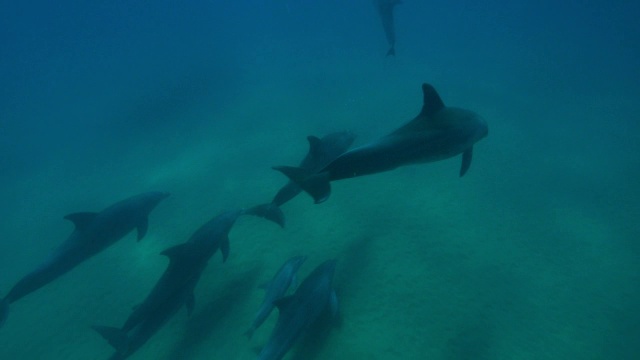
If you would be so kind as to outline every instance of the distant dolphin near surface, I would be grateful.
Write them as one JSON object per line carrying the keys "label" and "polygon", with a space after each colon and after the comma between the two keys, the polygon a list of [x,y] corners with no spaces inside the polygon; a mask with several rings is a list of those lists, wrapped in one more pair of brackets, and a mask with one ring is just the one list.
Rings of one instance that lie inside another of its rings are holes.
{"label": "distant dolphin near surface", "polygon": [[394,13],[394,7],[397,5],[402,4],[402,0],[373,0],[374,4],[376,7],[382,22],[383,28],[390,48],[386,54],[388,56],[395,56],[395,43],[396,41],[395,36]]}
{"label": "distant dolphin near surface", "polygon": [[387,135],[366,145],[345,152],[324,168],[314,173],[301,168],[282,166],[274,167],[300,186],[313,197],[316,203],[324,202],[331,195],[330,181],[345,179],[392,170],[400,166],[438,161],[462,154],[462,164],[460,170],[460,176],[464,175],[470,167],[474,144],[488,135],[488,126],[484,119],[472,111],[453,107],[446,107],[434,87],[426,83],[422,85],[423,95],[423,106],[421,111],[414,119]]}
{"label": "distant dolphin near surface", "polygon": [[[356,137],[352,132],[346,131],[331,133],[321,138],[314,136],[308,136],[309,148],[308,152],[299,165],[299,167],[310,172],[315,172],[322,169],[350,148]],[[267,218],[278,223],[281,227],[285,227],[285,218],[280,206],[297,196],[302,190],[300,186],[291,180],[280,189],[273,199],[271,203],[262,205],[255,207],[255,211],[257,215]]]}
{"label": "distant dolphin near surface", "polygon": [[228,234],[239,217],[243,215],[255,215],[255,208],[248,209],[238,209],[227,211],[215,217],[200,227],[185,243],[171,247],[161,253],[170,259],[168,267],[144,301],[136,307],[121,328],[102,326],[92,327],[115,348],[116,352],[112,355],[111,360],[121,360],[127,358],[139,349],[171,319],[182,306],[186,306],[188,314],[192,313],[195,306],[194,290],[211,257],[220,249],[224,263],[228,257],[230,248]]}
{"label": "distant dolphin near surface", "polygon": [[304,256],[295,256],[282,265],[270,282],[263,286],[265,291],[265,297],[253,322],[250,328],[245,334],[250,338],[251,338],[254,332],[267,318],[275,306],[274,301],[285,296],[288,290],[291,285],[297,283],[296,276],[298,270],[307,258]]}
{"label": "distant dolphin near surface", "polygon": [[274,302],[279,310],[279,316],[274,329],[267,343],[258,355],[258,360],[279,360],[283,358],[303,332],[304,332],[318,320],[326,309],[330,309],[333,316],[337,314],[338,307],[337,298],[332,285],[337,260],[333,259],[324,262],[313,270],[303,281],[293,295],[283,297]]}
{"label": "distant dolphin near surface", "polygon": [[147,192],[121,201],[112,205],[98,213],[85,212],[69,214],[64,218],[75,223],[75,230],[63,244],[51,255],[49,259],[38,268],[18,281],[0,303],[0,326],[2,326],[8,317],[9,305],[58,278],[74,268],[81,263],[112,245],[134,229],[138,230],[138,241],[144,237],[148,228],[148,217],[151,211],[164,199],[170,194],[161,192]]}

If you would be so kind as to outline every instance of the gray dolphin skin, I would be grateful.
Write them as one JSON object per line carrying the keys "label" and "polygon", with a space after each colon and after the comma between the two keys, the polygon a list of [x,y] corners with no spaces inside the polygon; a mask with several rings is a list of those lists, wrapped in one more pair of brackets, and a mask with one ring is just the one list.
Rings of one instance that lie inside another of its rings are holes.
{"label": "gray dolphin skin", "polygon": [[258,356],[258,360],[277,360],[282,359],[302,333],[312,325],[322,314],[328,306],[334,316],[337,312],[337,300],[332,285],[333,277],[335,272],[336,260],[332,259],[325,262],[318,266],[300,285],[293,295],[283,297],[274,301],[279,310],[279,316],[274,329],[267,343]]}
{"label": "gray dolphin skin", "polygon": [[92,327],[101,335],[117,350],[110,359],[125,359],[135,352],[149,340],[182,306],[186,306],[189,315],[195,307],[194,290],[201,275],[213,255],[220,249],[224,263],[229,256],[229,241],[228,234],[238,218],[244,214],[255,215],[252,208],[232,210],[222,213],[200,227],[185,243],[171,247],[161,253],[170,259],[168,267],[144,301],[136,307],[121,328],[102,326]]}
{"label": "gray dolphin skin", "polygon": [[278,299],[284,297],[290,286],[296,283],[296,276],[297,272],[306,259],[306,256],[297,256],[290,259],[283,264],[271,281],[264,286],[265,292],[265,297],[251,326],[245,334],[250,338],[251,338],[255,330],[260,327],[270,314],[275,306],[273,302]]}
{"label": "gray dolphin skin", "polygon": [[[316,172],[322,169],[350,148],[356,137],[354,134],[348,131],[331,133],[321,138],[313,136],[308,136],[307,139],[309,143],[309,151],[298,166],[301,168],[311,172]],[[302,190],[299,185],[292,181],[290,181],[281,188],[275,196],[271,203],[262,205],[256,207],[256,211],[259,211],[259,216],[271,219],[279,224],[284,228],[285,224],[285,218],[280,206],[297,196]]]}
{"label": "gray dolphin skin", "polygon": [[164,199],[170,195],[168,193],[160,192],[147,192],[118,202],[98,213],[85,212],[70,214],[64,217],[75,224],[75,229],[69,237],[50,257],[47,261],[34,271],[22,278],[9,292],[3,299],[0,305],[0,326],[2,326],[8,317],[9,305],[58,278],[74,268],[81,263],[107,248],[125,236],[134,229],[137,229],[139,241],[145,236],[148,226],[148,217],[151,211]]}
{"label": "gray dolphin skin", "polygon": [[421,112],[413,119],[391,133],[371,143],[345,152],[323,169],[315,173],[299,168],[283,166],[274,167],[299,185],[314,198],[316,203],[324,202],[331,195],[330,181],[345,179],[388,171],[404,165],[433,162],[453,157],[462,153],[462,164],[460,170],[460,176],[464,175],[470,167],[474,144],[488,135],[488,126],[484,119],[472,111],[458,108],[445,106],[434,87],[428,84],[423,84],[423,106]]}
{"label": "gray dolphin skin", "polygon": [[390,48],[386,54],[386,56],[395,56],[395,32],[394,17],[393,12],[395,6],[403,2],[400,0],[373,0],[378,12],[381,19],[384,31]]}

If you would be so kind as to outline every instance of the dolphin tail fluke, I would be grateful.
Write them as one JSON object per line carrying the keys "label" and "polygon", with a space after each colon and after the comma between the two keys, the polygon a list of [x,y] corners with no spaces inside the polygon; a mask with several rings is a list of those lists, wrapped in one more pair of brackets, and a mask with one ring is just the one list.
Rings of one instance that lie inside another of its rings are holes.
{"label": "dolphin tail fluke", "polygon": [[9,300],[5,298],[0,303],[0,328],[3,326],[7,319],[9,314]]}
{"label": "dolphin tail fluke", "polygon": [[313,197],[316,204],[322,203],[329,198],[331,191],[329,177],[329,173],[325,172],[314,174],[309,174],[309,172],[301,168],[285,166],[278,166],[272,168],[281,172],[300,187],[306,192]]}
{"label": "dolphin tail fluke", "polygon": [[283,228],[285,227],[285,218],[284,214],[280,208],[276,205],[272,203],[267,203],[269,204],[264,204],[253,207],[246,210],[245,213],[246,214],[262,217],[275,223],[279,225]]}
{"label": "dolphin tail fluke", "polygon": [[386,54],[386,56],[394,56],[394,58],[396,54],[395,53],[395,48],[393,47],[391,47]]}
{"label": "dolphin tail fluke", "polygon": [[114,347],[117,352],[121,354],[126,353],[128,346],[128,338],[126,332],[120,329],[114,327],[100,326],[93,326],[91,327],[110,343],[109,344]]}

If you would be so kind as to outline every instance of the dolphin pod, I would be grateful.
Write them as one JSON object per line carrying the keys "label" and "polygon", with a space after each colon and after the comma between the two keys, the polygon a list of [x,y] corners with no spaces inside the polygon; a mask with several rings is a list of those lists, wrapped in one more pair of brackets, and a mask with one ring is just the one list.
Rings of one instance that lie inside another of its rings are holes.
{"label": "dolphin pod", "polygon": [[[309,151],[297,167],[274,167],[290,179],[276,194],[270,203],[246,209],[236,209],[221,213],[195,231],[185,243],[168,248],[161,253],[169,259],[167,267],[145,299],[131,313],[121,327],[92,326],[115,349],[110,360],[123,360],[135,353],[150,339],[184,306],[190,315],[195,307],[194,291],[211,258],[220,250],[223,264],[228,259],[230,250],[229,233],[239,217],[246,215],[263,217],[283,227],[286,223],[280,207],[303,191],[312,196],[317,204],[327,200],[331,192],[330,182],[389,171],[405,165],[434,162],[461,155],[460,176],[464,176],[470,167],[474,145],[488,135],[488,124],[477,114],[469,110],[445,106],[434,86],[424,83],[422,87],[423,105],[418,115],[400,127],[372,142],[349,150],[356,136],[349,132],[333,133],[321,138],[309,135]],[[137,228],[138,241],[147,233],[149,214],[169,193],[148,192],[120,201],[97,213],[75,213],[64,217],[75,224],[75,230],[48,261],[19,281],[0,302],[0,326],[6,321],[9,310],[9,305],[61,276],[89,258],[102,251]],[[337,315],[337,297],[333,288],[337,259],[327,260],[316,267],[289,296],[289,288],[296,284],[296,274],[306,260],[306,256],[297,256],[286,261],[265,286],[265,296],[247,332],[249,338],[263,324],[274,308],[278,308],[278,319],[267,342],[258,355],[258,360],[281,360],[299,338],[325,314]]]}
{"label": "dolphin pod", "polygon": [[388,171],[404,165],[433,162],[462,154],[462,163],[459,176],[464,176],[471,165],[473,145],[488,135],[488,126],[480,116],[469,110],[445,106],[439,95],[433,86],[425,83],[422,87],[423,93],[423,108],[416,117],[404,125],[378,140],[343,153],[321,170],[315,172],[301,167],[278,166],[274,168],[296,183],[319,203],[326,201],[331,194],[330,182]]}
{"label": "dolphin pod", "polygon": [[258,360],[281,360],[298,338],[317,321],[326,309],[330,309],[331,315],[335,317],[338,309],[337,297],[332,285],[337,260],[331,259],[321,264],[310,273],[300,285],[293,295],[283,297],[273,302],[279,308],[279,317],[271,336],[258,356]]}
{"label": "dolphin pod", "polygon": [[265,297],[251,326],[245,333],[250,340],[255,330],[262,325],[274,308],[274,301],[285,296],[288,290],[291,285],[297,283],[297,279],[296,274],[298,270],[306,260],[306,256],[297,256],[290,259],[284,264],[281,267],[271,281],[264,285]]}
{"label": "dolphin pod", "polygon": [[125,359],[135,352],[151,338],[182,306],[186,306],[189,316],[193,311],[195,304],[195,297],[193,293],[198,281],[210,258],[219,250],[222,254],[223,263],[227,260],[230,248],[228,234],[238,218],[244,214],[254,215],[255,209],[238,209],[224,212],[203,225],[183,244],[166,249],[162,254],[168,257],[170,261],[167,268],[147,297],[141,304],[137,306],[121,328],[101,326],[92,327],[110,343],[116,350],[111,359]]}

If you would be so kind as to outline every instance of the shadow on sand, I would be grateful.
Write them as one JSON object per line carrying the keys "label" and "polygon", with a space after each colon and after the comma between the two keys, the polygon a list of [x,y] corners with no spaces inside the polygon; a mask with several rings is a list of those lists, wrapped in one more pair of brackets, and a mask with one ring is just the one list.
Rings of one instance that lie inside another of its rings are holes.
{"label": "shadow on sand", "polygon": [[[190,318],[187,323],[186,331],[171,353],[168,355],[167,359],[178,360],[189,358],[192,350],[198,347],[202,342],[217,338],[214,334],[225,330],[219,324],[228,317],[233,316],[235,307],[243,304],[245,299],[248,299],[255,290],[257,281],[262,271],[261,266],[256,265],[252,268],[234,277],[220,287],[218,296],[205,305]],[[216,346],[212,342],[211,346]]]}

